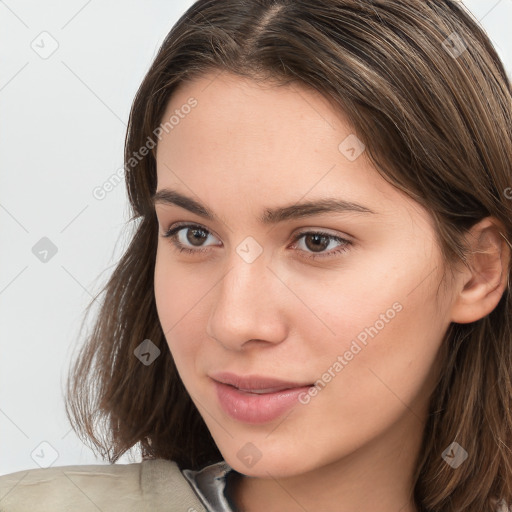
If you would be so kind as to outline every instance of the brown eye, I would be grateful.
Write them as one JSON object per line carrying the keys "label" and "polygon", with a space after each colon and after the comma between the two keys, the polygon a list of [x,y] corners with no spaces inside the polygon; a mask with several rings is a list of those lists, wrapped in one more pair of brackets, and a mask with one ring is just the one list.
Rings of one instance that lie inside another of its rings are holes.
{"label": "brown eye", "polygon": [[[293,243],[298,246],[297,242],[304,238],[304,248],[299,248],[301,253],[305,253],[304,257],[311,259],[330,257],[347,251],[352,242],[343,238],[328,233],[320,232],[313,232],[304,232],[297,235]],[[330,243],[335,242],[339,245],[334,245],[333,250],[327,251],[325,250],[332,244]]]}
{"label": "brown eye", "polygon": [[[302,257],[309,259],[332,257],[343,252],[348,252],[348,247],[352,245],[351,241],[329,233],[309,231],[298,234],[294,240],[294,245],[299,246],[298,242],[304,239],[304,248],[299,248]],[[186,252],[191,254],[206,253],[211,245],[205,244],[210,236],[215,238],[213,234],[208,230],[199,225],[187,224],[183,224],[170,228],[162,237],[171,239],[172,247],[182,252]],[[334,247],[327,251],[329,247],[334,241]]]}
{"label": "brown eye", "polygon": [[201,228],[194,228],[188,227],[190,228],[182,228],[187,230],[186,240],[193,245],[201,246],[201,245],[208,237],[208,232]]}
{"label": "brown eye", "polygon": [[183,224],[170,228],[167,232],[161,236],[165,238],[170,238],[172,243],[172,247],[179,250],[180,252],[184,251],[190,254],[199,253],[203,253],[209,250],[210,245],[204,245],[204,243],[208,238],[213,236],[208,230],[198,225],[186,224]]}
{"label": "brown eye", "polygon": [[319,252],[326,249],[329,244],[329,237],[318,234],[307,234],[304,239],[306,247],[311,250],[315,252]]}

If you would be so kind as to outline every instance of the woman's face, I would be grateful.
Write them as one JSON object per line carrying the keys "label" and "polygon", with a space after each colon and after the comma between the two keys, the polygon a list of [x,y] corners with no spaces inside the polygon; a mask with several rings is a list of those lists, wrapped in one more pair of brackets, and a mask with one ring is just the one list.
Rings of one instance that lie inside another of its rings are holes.
{"label": "woman's face", "polygon": [[181,377],[226,461],[239,472],[254,476],[295,475],[333,463],[372,446],[371,456],[385,458],[398,450],[404,461],[420,441],[429,397],[433,389],[438,350],[450,320],[451,295],[440,284],[443,266],[431,219],[420,206],[386,182],[368,162],[363,146],[340,115],[318,94],[297,85],[274,88],[223,73],[207,75],[176,90],[161,123],[173,118],[157,147],[158,195],[156,206],[160,235],[180,224],[173,239],[159,236],[155,274],[155,295],[160,322]]}

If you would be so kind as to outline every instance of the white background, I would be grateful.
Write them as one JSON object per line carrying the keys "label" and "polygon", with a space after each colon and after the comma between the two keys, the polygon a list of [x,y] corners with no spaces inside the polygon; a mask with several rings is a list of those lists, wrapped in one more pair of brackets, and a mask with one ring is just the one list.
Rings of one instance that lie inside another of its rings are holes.
{"label": "white background", "polygon": [[[1,174],[0,203],[1,248],[0,281],[0,474],[40,467],[50,462],[55,466],[104,463],[77,439],[68,422],[63,408],[63,390],[70,359],[79,343],[78,332],[84,307],[108,277],[126,245],[130,232],[125,226],[129,218],[125,186],[122,182],[101,201],[92,196],[93,189],[103,184],[123,166],[123,146],[129,110],[136,91],[165,36],[180,16],[193,2],[189,0],[113,1],[83,0],[42,2],[6,0],[0,3],[0,170]],[[512,0],[467,0],[466,4],[486,29],[512,76]],[[32,252],[33,246],[43,237],[48,237],[57,248],[56,255],[43,264]],[[58,49],[47,59],[41,58],[31,46],[45,38],[45,49],[52,48],[49,36],[39,35],[46,30],[58,43]],[[137,456],[123,456],[120,462],[137,462]]]}

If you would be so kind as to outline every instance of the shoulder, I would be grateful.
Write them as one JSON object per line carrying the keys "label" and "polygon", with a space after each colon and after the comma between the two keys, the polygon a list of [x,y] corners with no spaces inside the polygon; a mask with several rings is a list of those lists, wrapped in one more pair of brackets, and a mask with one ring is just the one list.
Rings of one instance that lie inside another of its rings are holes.
{"label": "shoulder", "polygon": [[0,512],[25,512],[29,510],[40,512],[58,512],[71,510],[113,512],[141,512],[146,510],[153,512],[179,510],[185,512],[189,511],[205,512],[204,508],[175,462],[162,459],[156,459],[130,464],[88,465],[75,465],[26,470],[0,476]]}

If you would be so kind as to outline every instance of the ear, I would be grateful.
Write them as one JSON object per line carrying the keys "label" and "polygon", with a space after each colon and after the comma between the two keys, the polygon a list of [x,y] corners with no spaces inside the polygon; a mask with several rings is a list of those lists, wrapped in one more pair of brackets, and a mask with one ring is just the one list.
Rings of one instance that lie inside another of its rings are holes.
{"label": "ear", "polygon": [[461,265],[462,271],[456,276],[455,293],[451,314],[451,321],[457,323],[469,323],[479,320],[494,310],[501,298],[505,289],[508,285],[510,258],[511,253],[509,243],[506,239],[504,225],[494,217],[486,217],[471,228],[465,238],[470,250],[467,260],[467,266]]}

